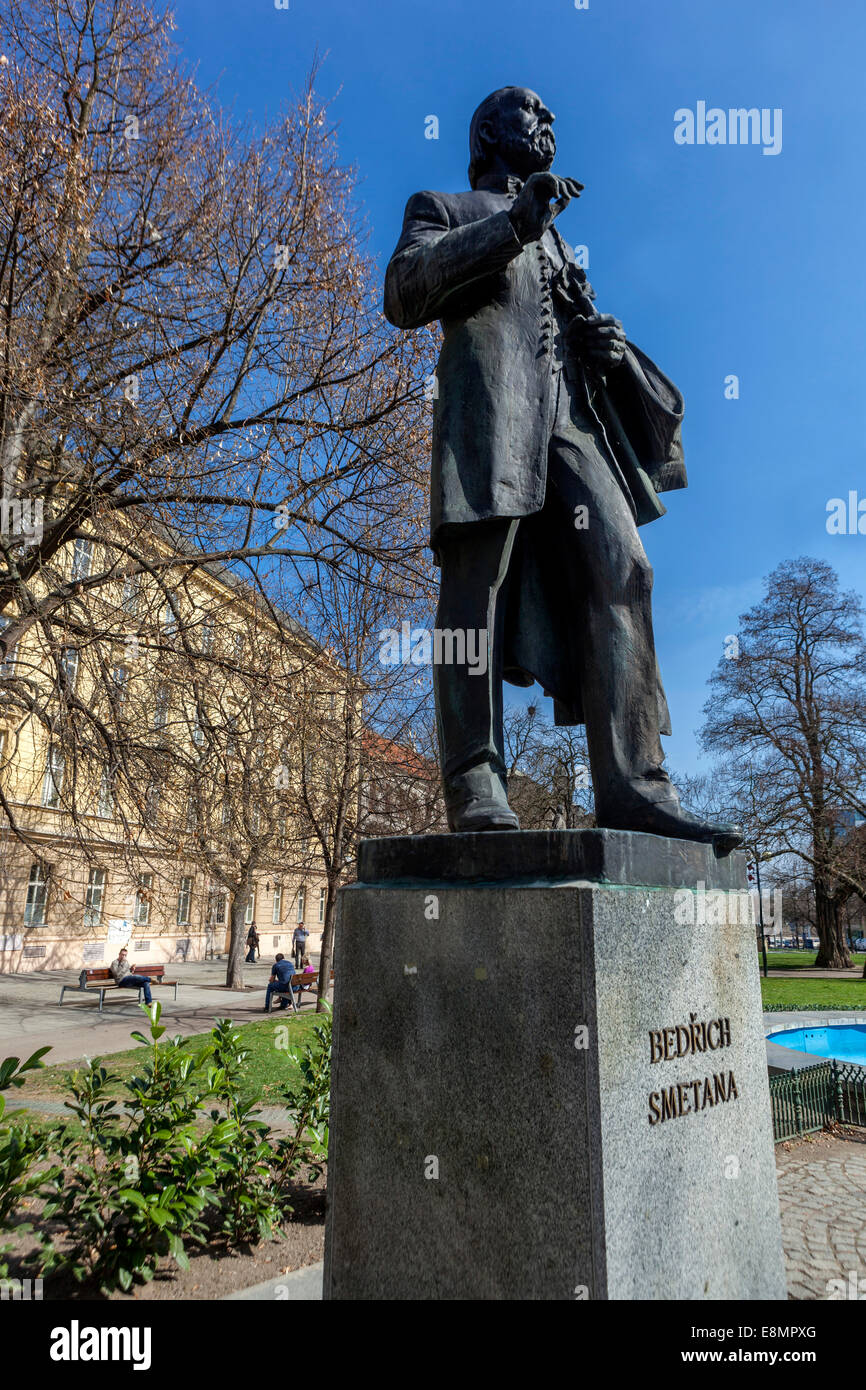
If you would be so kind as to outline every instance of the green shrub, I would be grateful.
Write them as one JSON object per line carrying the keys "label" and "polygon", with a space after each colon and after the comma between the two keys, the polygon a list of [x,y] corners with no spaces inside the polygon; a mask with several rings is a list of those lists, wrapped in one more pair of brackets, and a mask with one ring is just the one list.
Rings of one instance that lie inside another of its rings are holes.
{"label": "green shrub", "polygon": [[269,1139],[270,1127],[259,1119],[256,1101],[241,1100],[240,1089],[249,1052],[239,1046],[239,1035],[229,1019],[216,1020],[209,1051],[215,1064],[214,1093],[227,1109],[224,1120],[216,1110],[211,1112],[212,1125],[209,1136],[212,1161],[219,1178],[220,1198],[220,1230],[230,1245],[240,1245],[270,1237],[282,1218],[291,1208],[279,1206],[279,1191],[275,1188],[273,1168],[274,1151]]}
{"label": "green shrub", "polygon": [[161,1005],[140,1006],[150,1020],[149,1038],[137,1031],[131,1036],[148,1050],[140,1071],[124,1084],[125,1093],[117,1103],[106,1092],[118,1084],[118,1078],[93,1062],[69,1075],[68,1085],[72,1098],[66,1105],[78,1121],[78,1128],[64,1134],[58,1146],[64,1174],[45,1186],[45,1218],[60,1223],[69,1241],[64,1251],[43,1242],[42,1269],[69,1272],[77,1282],[94,1281],[104,1290],[130,1288],[135,1279],[150,1280],[161,1257],[170,1254],[182,1268],[188,1265],[185,1247],[188,1242],[204,1243],[207,1236],[204,1214],[208,1205],[217,1201],[216,1178],[208,1136],[198,1133],[197,1119],[214,1086],[208,1051],[192,1056],[180,1036],[162,1043]]}
{"label": "green shrub", "polygon": [[[37,1195],[44,1199],[43,1222],[57,1223],[66,1237],[60,1249],[43,1225],[38,1231],[39,1247],[31,1259],[41,1272],[67,1272],[79,1283],[96,1283],[104,1292],[152,1279],[160,1259],[170,1255],[180,1267],[188,1267],[188,1248],[218,1234],[230,1248],[270,1237],[291,1208],[286,1201],[287,1186],[305,1165],[311,1182],[322,1172],[327,1157],[331,1052],[331,1013],[315,1026],[312,1042],[294,1051],[301,1074],[300,1086],[283,1093],[295,1116],[293,1134],[276,1140],[253,1102],[241,1095],[248,1053],[230,1020],[217,1020],[205,1048],[190,1049],[191,1039],[166,1038],[159,1002],[139,1006],[150,1024],[146,1032],[134,1031],[131,1037],[142,1047],[141,1064],[126,1081],[96,1061],[66,1075],[71,1125],[36,1132],[27,1127],[0,1127],[0,1227],[7,1223],[23,1197]],[[0,1087],[22,1084],[22,1073],[41,1064],[44,1048],[21,1066],[12,1058],[0,1068]]]}
{"label": "green shrub", "polygon": [[307,1042],[303,1048],[294,1050],[302,1075],[301,1087],[285,1095],[296,1115],[294,1135],[278,1142],[279,1166],[279,1184],[281,1188],[296,1175],[303,1166],[308,1167],[308,1181],[313,1182],[323,1170],[327,1159],[329,1136],[332,1041],[332,1011],[328,1007],[321,1016],[322,1021],[315,1026],[313,1042]]}
{"label": "green shrub", "polygon": [[[5,1099],[0,1093],[0,1229],[7,1229],[11,1218],[22,1202],[36,1196],[47,1177],[54,1176],[54,1170],[46,1170],[41,1166],[51,1151],[53,1133],[34,1128],[28,1123],[14,1126],[4,1122],[6,1107]],[[15,1057],[6,1058],[0,1065],[0,1091],[24,1085],[26,1073],[44,1066],[41,1059],[51,1048],[43,1047],[22,1063]],[[8,1266],[3,1257],[9,1246],[0,1247],[0,1279],[8,1275]],[[20,1234],[31,1229],[31,1223],[16,1223],[16,1229]]]}

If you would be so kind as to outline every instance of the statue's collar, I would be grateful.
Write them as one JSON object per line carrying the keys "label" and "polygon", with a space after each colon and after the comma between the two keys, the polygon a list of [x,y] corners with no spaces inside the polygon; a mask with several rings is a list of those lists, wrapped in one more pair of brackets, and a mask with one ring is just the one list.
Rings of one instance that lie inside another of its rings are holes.
{"label": "statue's collar", "polygon": [[523,180],[512,174],[499,174],[491,172],[481,175],[476,184],[476,191],[487,191],[505,193],[515,197],[523,186]]}

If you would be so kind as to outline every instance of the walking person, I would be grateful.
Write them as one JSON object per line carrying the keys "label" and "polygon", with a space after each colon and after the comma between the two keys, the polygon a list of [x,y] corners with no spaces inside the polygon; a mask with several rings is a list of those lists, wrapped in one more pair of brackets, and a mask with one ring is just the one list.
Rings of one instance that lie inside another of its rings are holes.
{"label": "walking person", "polygon": [[148,977],[134,973],[128,959],[127,948],[122,948],[118,956],[109,967],[110,972],[119,987],[143,989],[145,1004],[150,1005],[152,1001],[150,983]]}
{"label": "walking person", "polygon": [[292,944],[295,966],[300,971],[306,951],[306,945],[309,933],[304,926],[303,922],[299,922],[293,933]]}
{"label": "walking person", "polygon": [[249,929],[246,940],[249,949],[246,958],[246,963],[255,963],[256,957],[256,952],[260,950],[260,942],[256,927],[255,921],[253,921]]}

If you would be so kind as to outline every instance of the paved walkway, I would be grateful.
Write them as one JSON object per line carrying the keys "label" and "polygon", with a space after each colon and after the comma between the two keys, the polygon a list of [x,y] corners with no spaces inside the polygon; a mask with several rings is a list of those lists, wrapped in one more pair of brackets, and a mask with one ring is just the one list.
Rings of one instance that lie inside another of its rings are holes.
{"label": "paved walkway", "polygon": [[[820,969],[809,967],[793,967],[786,969],[768,968],[768,978],[784,978],[790,980],[798,980],[802,979],[817,980],[837,979],[858,981],[863,979],[863,968],[860,963],[846,968]],[[866,992],[866,983],[864,983],[864,992]]]}
{"label": "paved walkway", "polygon": [[319,1262],[274,1278],[259,1285],[224,1296],[225,1300],[262,1301],[321,1301],[323,1296],[323,1262]]}
{"label": "paved walkway", "polygon": [[844,1138],[822,1133],[796,1143],[776,1145],[780,1205],[789,1297],[795,1300],[827,1300],[835,1290],[829,1281],[840,1280],[844,1282],[844,1298],[850,1297],[851,1271],[859,1285],[859,1299],[866,1299],[866,1130]]}
{"label": "paved walkway", "polygon": [[[129,1048],[131,1031],[142,1026],[135,993],[112,992],[100,1013],[95,993],[79,998],[66,994],[62,1008],[59,1003],[61,985],[78,983],[75,970],[0,975],[0,1059],[10,1054],[24,1058],[41,1046],[52,1045],[46,1063],[73,1061]],[[163,1019],[173,1034],[192,1035],[210,1030],[216,1017],[228,1017],[240,1024],[263,1018],[264,992],[272,961],[268,958],[244,969],[245,984],[255,988],[242,992],[224,989],[226,960],[169,964],[165,974],[181,982],[176,1002],[171,989],[154,989],[153,994],[163,1005]],[[308,995],[302,1012],[310,1012],[313,1007]]]}

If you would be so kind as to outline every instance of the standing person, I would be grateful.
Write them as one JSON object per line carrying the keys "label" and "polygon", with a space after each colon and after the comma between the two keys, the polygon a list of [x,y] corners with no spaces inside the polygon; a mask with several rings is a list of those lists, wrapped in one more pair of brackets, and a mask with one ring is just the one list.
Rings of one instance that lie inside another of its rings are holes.
{"label": "standing person", "polygon": [[118,956],[109,967],[110,972],[119,987],[143,988],[145,1000],[146,1005],[151,1005],[152,999],[149,979],[145,976],[135,975],[128,960],[127,948],[122,948]]}
{"label": "standing person", "polygon": [[253,921],[249,929],[246,940],[249,949],[246,958],[246,963],[255,963],[256,953],[260,947],[260,942],[256,927],[255,921]]}
{"label": "standing person", "polygon": [[303,922],[299,922],[293,933],[292,944],[295,966],[300,971],[306,950],[306,945],[309,934],[304,926]]}

